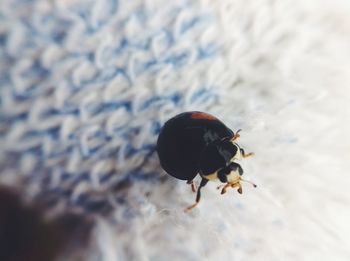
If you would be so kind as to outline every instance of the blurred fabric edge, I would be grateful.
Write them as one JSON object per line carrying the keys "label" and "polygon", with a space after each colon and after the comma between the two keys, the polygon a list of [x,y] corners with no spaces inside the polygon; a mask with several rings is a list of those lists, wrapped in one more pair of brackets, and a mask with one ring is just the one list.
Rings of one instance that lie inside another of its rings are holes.
{"label": "blurred fabric edge", "polygon": [[[65,220],[56,235],[57,215],[48,215],[41,202],[54,202],[70,211],[72,206],[83,208],[87,214],[102,215],[111,208],[112,219],[97,223],[97,233],[91,239],[96,241],[98,250],[92,249],[88,260],[96,261],[133,260],[139,261],[188,260],[270,260],[349,261],[349,196],[346,189],[350,186],[347,176],[350,141],[345,138],[350,131],[348,104],[349,94],[349,11],[338,4],[345,1],[321,0],[300,1],[186,0],[123,0],[60,0],[46,1],[0,0],[0,86],[1,95],[0,136],[0,180],[17,185],[22,177],[31,180],[18,190],[21,197],[34,196],[35,206],[18,199],[13,201],[18,208],[29,209],[37,227],[45,227],[47,240],[34,240],[27,244],[48,244],[57,237],[57,249],[45,254],[48,260],[59,252],[66,253],[63,245],[74,233]],[[209,111],[223,119],[231,127],[244,129],[242,141],[258,155],[244,169],[259,185],[258,189],[241,197],[230,194],[221,197],[213,186],[204,191],[202,204],[187,216],[182,209],[194,200],[188,187],[169,178],[162,185],[155,182],[163,173],[149,154],[162,123],[178,112],[192,109]],[[30,254],[20,248],[27,245],[18,239],[26,238],[17,229],[8,229],[14,238],[12,258],[23,258],[30,261]],[[10,219],[13,228],[30,218]],[[85,218],[77,217],[72,228],[79,227]],[[144,163],[147,158],[153,160],[148,168]],[[35,225],[24,225],[25,231]]]}
{"label": "blurred fabric edge", "polygon": [[15,189],[8,187],[0,186],[0,261],[40,261],[63,260],[84,260],[84,255],[81,249],[89,244],[89,237],[92,230],[93,220],[76,213],[65,213],[50,218],[44,209],[37,204],[26,203]]}

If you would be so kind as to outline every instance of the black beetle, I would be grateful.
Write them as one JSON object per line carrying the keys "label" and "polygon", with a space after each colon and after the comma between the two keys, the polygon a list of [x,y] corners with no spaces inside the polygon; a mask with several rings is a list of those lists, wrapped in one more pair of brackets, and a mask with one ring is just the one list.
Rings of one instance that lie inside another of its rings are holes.
{"label": "black beetle", "polygon": [[[161,166],[167,173],[176,178],[182,180],[186,180],[191,186],[194,193],[195,191],[193,180],[198,174],[203,177],[197,190],[196,203],[187,208],[187,211],[195,207],[200,200],[201,195],[200,191],[202,187],[206,185],[209,180],[214,180],[218,179],[224,184],[220,194],[224,194],[229,187],[238,188],[238,192],[242,194],[242,189],[240,181],[246,181],[241,178],[243,174],[243,168],[234,161],[254,155],[251,153],[247,153],[235,142],[239,136],[240,129],[235,133],[217,118],[207,113],[196,111],[182,113],[172,118],[165,123],[159,135],[157,143],[157,150]],[[250,182],[255,187],[257,186]]]}

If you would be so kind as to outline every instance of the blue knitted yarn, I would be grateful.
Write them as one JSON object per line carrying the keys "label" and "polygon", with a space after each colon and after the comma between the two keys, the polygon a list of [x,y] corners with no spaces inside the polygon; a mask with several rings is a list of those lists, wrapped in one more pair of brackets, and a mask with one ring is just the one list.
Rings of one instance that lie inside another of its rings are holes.
{"label": "blue knitted yarn", "polygon": [[[350,142],[347,136],[350,131],[348,106],[349,98],[349,1],[312,1],[176,0],[0,0],[0,7],[0,182],[20,187],[23,196],[43,200],[56,211],[74,207],[95,214],[110,214],[97,219],[94,249],[86,260],[286,260],[349,260],[349,211],[348,178]],[[190,213],[184,213],[183,209],[193,203],[195,196],[188,186],[171,178],[162,183],[165,173],[160,167],[154,148],[157,135],[162,124],[177,113],[189,110],[207,111],[217,116],[234,130],[242,127],[243,131],[239,144],[248,151],[256,152],[256,157],[241,162],[246,176],[258,184],[258,189],[245,185],[242,197],[234,189],[222,196],[213,181],[203,191],[200,205]]]}
{"label": "blue knitted yarn", "polygon": [[[100,212],[110,209],[106,194],[118,185],[138,180],[154,181],[159,179],[161,171],[155,160],[154,148],[157,135],[163,122],[178,112],[190,109],[204,110],[216,101],[218,94],[207,76],[207,64],[215,60],[220,50],[220,43],[215,35],[215,22],[210,12],[193,1],[120,1],[114,0],[92,1],[41,1],[5,0],[0,3],[0,84],[1,88],[0,169],[0,182],[18,185],[23,183],[28,195],[47,198],[50,205],[63,201],[65,205],[81,207],[86,210]],[[145,169],[145,163],[152,166]]]}

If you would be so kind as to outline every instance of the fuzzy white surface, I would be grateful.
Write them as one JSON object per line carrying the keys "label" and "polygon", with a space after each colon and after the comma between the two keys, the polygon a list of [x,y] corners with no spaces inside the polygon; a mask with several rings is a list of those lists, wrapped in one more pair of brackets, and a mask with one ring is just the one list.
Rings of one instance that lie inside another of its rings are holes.
{"label": "fuzzy white surface", "polygon": [[226,86],[224,102],[213,106],[210,112],[217,115],[230,126],[243,129],[240,143],[246,150],[255,152],[256,156],[243,161],[246,175],[258,184],[257,190],[245,185],[243,196],[233,191],[221,196],[216,189],[216,184],[210,184],[204,188],[200,205],[189,214],[182,213],[184,208],[193,202],[194,196],[183,182],[168,179],[166,183],[154,188],[150,197],[146,199],[150,209],[144,209],[144,218],[120,226],[126,230],[122,247],[119,236],[107,231],[103,223],[99,232],[110,234],[110,260],[212,260],[348,260],[350,256],[350,200],[348,171],[350,167],[350,140],[348,136],[350,129],[350,88],[350,32],[349,5],[344,1],[259,1],[223,1],[213,4],[208,1],[207,5],[213,5],[222,23],[222,30],[219,34],[223,37],[226,51],[219,61],[209,65],[208,71],[215,82],[219,82]]}
{"label": "fuzzy white surface", "polygon": [[[257,155],[242,161],[246,176],[259,185],[256,189],[246,184],[242,196],[232,189],[222,196],[216,188],[217,184],[211,182],[204,188],[200,205],[190,213],[183,213],[184,208],[193,203],[195,196],[186,184],[168,177],[164,182],[156,181],[152,183],[137,180],[124,192],[128,202],[127,209],[116,204],[110,216],[99,218],[89,253],[88,260],[194,260],[286,260],[350,260],[350,195],[347,190],[350,186],[349,170],[350,166],[350,88],[350,3],[344,0],[278,1],[265,0],[251,1],[237,0],[191,1],[191,8],[174,18],[168,12],[174,6],[167,1],[144,1],[126,2],[124,12],[133,11],[139,5],[149,11],[151,21],[146,29],[138,27],[137,23],[122,16],[114,17],[94,36],[79,33],[86,29],[79,17],[69,12],[70,4],[81,2],[65,0],[52,5],[42,0],[32,12],[45,13],[57,9],[54,13],[76,22],[70,30],[64,47],[54,45],[24,57],[12,72],[18,92],[26,89],[28,80],[18,77],[35,55],[41,57],[43,64],[54,72],[49,80],[43,96],[8,108],[12,111],[30,111],[32,117],[14,132],[7,134],[4,149],[23,151],[22,130],[44,125],[43,129],[58,125],[65,127],[58,139],[36,137],[24,145],[42,144],[47,154],[71,146],[70,133],[77,134],[79,145],[64,156],[60,155],[44,162],[45,168],[72,173],[78,177],[85,171],[89,172],[89,180],[78,183],[71,198],[74,203],[81,193],[100,188],[99,172],[129,173],[131,167],[141,163],[145,154],[136,154],[127,159],[110,157],[103,161],[89,153],[89,148],[101,145],[105,152],[122,147],[127,141],[121,136],[113,136],[113,142],[104,143],[97,137],[88,136],[101,126],[126,126],[145,129],[130,138],[135,147],[155,141],[149,122],[155,118],[163,122],[181,111],[202,110],[217,116],[234,130],[243,129],[239,143],[248,152],[253,151]],[[166,68],[161,72],[129,76],[135,89],[128,89],[125,79],[117,78],[85,86],[85,82],[98,78],[99,73],[125,62],[128,72],[134,72],[138,61],[163,56],[163,38],[155,39],[152,53],[133,49],[114,60],[109,52],[121,36],[115,26],[125,19],[130,27],[122,28],[128,37],[137,39],[149,34],[162,23],[175,24],[173,33],[178,39],[174,52],[209,43],[214,39],[222,45],[221,54],[197,64],[191,54],[186,65],[178,70]],[[217,19],[206,28],[180,37],[181,23],[194,13],[209,13]],[[133,119],[123,108],[95,116],[86,109],[102,102],[110,102],[121,97],[134,103]],[[64,108],[66,100],[84,112],[78,118],[52,118],[46,121],[39,117],[46,107]],[[174,89],[184,94],[185,100],[178,104],[164,103],[146,110],[141,110],[142,102],[152,96],[171,93]],[[109,9],[101,5],[93,9],[90,27],[92,31],[105,21]],[[10,38],[13,42],[6,51],[16,56],[20,45],[26,38],[21,30],[14,30]],[[203,85],[218,97],[191,102],[192,95]],[[35,155],[22,158],[19,169],[24,176],[34,169]],[[154,154],[149,163],[143,169],[164,175]],[[78,55],[72,60],[66,59],[70,54],[90,51],[95,54],[95,64]],[[6,167],[1,182],[13,184],[18,181]],[[66,187],[59,174],[50,176],[52,187]],[[72,90],[66,78],[85,88]],[[0,31],[11,28],[13,23],[9,20],[0,27]],[[108,198],[111,193],[107,184],[100,192]],[[34,179],[33,195],[42,188]],[[0,7],[9,14],[13,11],[0,2]],[[27,15],[24,8],[19,15]],[[2,94],[10,96],[5,88]],[[4,133],[10,128],[1,128]],[[125,122],[118,119],[131,119]]]}

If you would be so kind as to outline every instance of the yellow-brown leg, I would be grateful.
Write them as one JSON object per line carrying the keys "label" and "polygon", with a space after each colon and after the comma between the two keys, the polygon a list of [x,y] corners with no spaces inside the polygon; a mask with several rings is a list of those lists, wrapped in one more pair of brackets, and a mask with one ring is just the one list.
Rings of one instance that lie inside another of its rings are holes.
{"label": "yellow-brown leg", "polygon": [[196,190],[196,187],[194,182],[192,181],[194,180],[190,180],[186,182],[188,183],[186,184],[190,184],[191,186],[192,192],[194,192],[195,194]]}
{"label": "yellow-brown leg", "polygon": [[240,183],[235,183],[231,184],[232,189],[233,188],[237,188],[235,187],[239,188],[237,190],[239,194],[242,194],[243,190],[242,192],[242,187]]}
{"label": "yellow-brown leg", "polygon": [[193,181],[191,184],[191,186],[192,192],[195,193],[196,191],[196,187]]}
{"label": "yellow-brown leg", "polygon": [[225,194],[227,192],[227,188],[231,187],[232,188],[238,188],[238,193],[242,194],[242,187],[240,183],[238,182],[236,183],[226,183],[225,185],[221,185],[216,188],[219,189],[222,187],[223,187],[222,192],[221,190],[221,194]]}
{"label": "yellow-brown leg", "polygon": [[199,202],[197,202],[192,205],[186,208],[185,211],[186,212],[191,210],[197,206]]}
{"label": "yellow-brown leg", "polygon": [[241,129],[237,130],[236,132],[231,140],[232,142],[238,139],[240,136],[239,132],[241,132]]}
{"label": "yellow-brown leg", "polygon": [[227,183],[227,185],[226,183],[221,191],[221,195],[222,194],[226,193],[227,189],[228,188],[232,186],[230,183]]}
{"label": "yellow-brown leg", "polygon": [[200,190],[201,192],[201,188],[205,186],[209,180],[202,178],[202,179],[197,191],[196,202],[192,205],[186,208],[185,211],[186,212],[192,209],[197,206],[200,200],[201,195]]}
{"label": "yellow-brown leg", "polygon": [[250,157],[256,155],[252,152],[251,152],[247,154],[244,154],[242,155],[244,159],[245,158]]}

